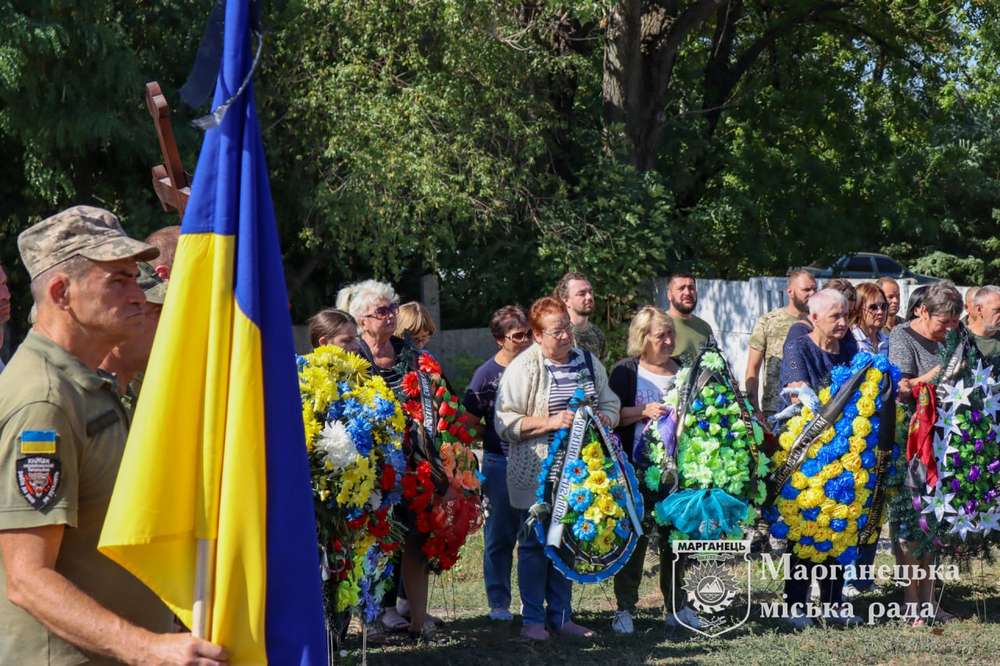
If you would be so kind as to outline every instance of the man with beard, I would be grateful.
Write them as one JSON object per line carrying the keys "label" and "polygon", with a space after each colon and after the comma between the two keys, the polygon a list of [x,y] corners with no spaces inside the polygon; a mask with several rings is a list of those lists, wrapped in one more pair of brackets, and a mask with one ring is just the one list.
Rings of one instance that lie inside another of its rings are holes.
{"label": "man with beard", "polygon": [[[808,299],[817,291],[816,279],[807,271],[800,268],[789,271],[786,289],[788,302],[786,306],[772,310],[759,318],[750,336],[747,367],[745,375],[745,391],[755,410],[762,412],[766,418],[776,413],[780,388],[780,372],[784,343],[791,325],[808,317]],[[758,399],[760,372],[763,363],[764,371],[762,398]]]}
{"label": "man with beard", "polygon": [[599,358],[603,358],[606,348],[605,336],[601,330],[588,319],[594,308],[594,296],[591,284],[584,274],[577,272],[568,272],[559,281],[555,290],[555,297],[566,305],[570,316],[571,329],[576,346],[590,352]]}
{"label": "man with beard", "polygon": [[901,301],[899,284],[892,277],[881,277],[875,282],[882,290],[886,298],[888,306],[888,314],[885,327],[886,332],[891,331],[895,326],[906,321],[898,315]]}
{"label": "man with beard", "polygon": [[995,364],[1000,361],[1000,287],[989,285],[977,289],[970,312],[968,328],[979,352],[989,362]]}
{"label": "man with beard", "polygon": [[700,318],[692,314],[697,304],[697,293],[695,280],[690,273],[674,273],[667,281],[667,295],[669,303],[668,313],[674,322],[675,332],[675,345],[672,357],[683,365],[691,365],[701,348],[710,340],[714,340],[713,332],[709,324]]}

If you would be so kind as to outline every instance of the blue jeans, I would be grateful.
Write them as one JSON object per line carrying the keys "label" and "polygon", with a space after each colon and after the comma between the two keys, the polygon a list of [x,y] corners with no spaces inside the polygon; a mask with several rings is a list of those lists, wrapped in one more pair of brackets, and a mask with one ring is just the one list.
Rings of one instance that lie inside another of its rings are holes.
{"label": "blue jeans", "polygon": [[[543,544],[538,541],[534,528],[520,532],[518,536],[518,563],[519,589],[522,602],[522,619],[524,624],[546,624],[557,629],[571,620],[571,601],[572,583],[559,572],[545,554]],[[519,512],[522,524],[527,518],[527,511],[523,510]]]}
{"label": "blue jeans", "polygon": [[858,590],[864,590],[873,586],[874,581],[870,579],[861,579],[857,578],[857,566],[869,566],[873,564],[877,551],[878,542],[866,545],[861,547],[858,558],[854,564],[845,567],[844,577],[845,585],[849,585]]}
{"label": "blue jeans", "polygon": [[486,593],[490,609],[509,609],[511,601],[511,576],[514,549],[517,541],[517,534],[523,519],[521,512],[510,506],[506,480],[507,460],[504,455],[485,452],[482,469],[485,479],[483,490],[488,502],[489,511],[484,528],[485,545],[483,559],[483,565]]}

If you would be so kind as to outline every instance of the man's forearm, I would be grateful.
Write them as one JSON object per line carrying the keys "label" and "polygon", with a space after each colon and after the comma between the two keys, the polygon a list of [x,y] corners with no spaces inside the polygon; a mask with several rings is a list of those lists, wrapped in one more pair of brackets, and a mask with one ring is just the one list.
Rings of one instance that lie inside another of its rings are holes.
{"label": "man's forearm", "polygon": [[126,663],[141,663],[143,648],[154,635],[146,630],[131,624],[102,606],[53,569],[39,567],[20,579],[8,577],[8,596],[12,602],[28,612],[51,631],[70,643],[92,653],[112,657]]}
{"label": "man's forearm", "polygon": [[745,393],[751,404],[754,409],[759,411],[760,408],[758,400],[758,379],[756,375],[747,375],[745,382]]}

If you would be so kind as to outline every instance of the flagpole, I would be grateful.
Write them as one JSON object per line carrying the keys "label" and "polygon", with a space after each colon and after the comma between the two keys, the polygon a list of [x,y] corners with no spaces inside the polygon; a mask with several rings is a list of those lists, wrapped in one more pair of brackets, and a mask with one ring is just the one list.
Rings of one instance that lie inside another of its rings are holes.
{"label": "flagpole", "polygon": [[192,615],[192,634],[197,638],[207,639],[210,630],[212,599],[211,594],[214,575],[214,540],[204,539],[198,539],[197,544],[196,565]]}

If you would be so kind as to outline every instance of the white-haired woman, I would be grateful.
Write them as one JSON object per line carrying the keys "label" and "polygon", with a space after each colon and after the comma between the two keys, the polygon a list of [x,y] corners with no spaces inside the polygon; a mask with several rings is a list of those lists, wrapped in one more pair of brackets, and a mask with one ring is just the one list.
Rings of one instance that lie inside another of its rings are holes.
{"label": "white-haired woman", "polygon": [[[858,348],[852,336],[848,335],[851,307],[843,292],[828,288],[815,293],[809,300],[809,321],[812,326],[810,333],[794,340],[785,347],[780,376],[782,387],[807,387],[819,393],[834,366],[850,363]],[[816,578],[820,586],[820,602],[838,609],[843,601],[843,579],[840,567],[827,564],[817,564],[791,555],[791,571],[807,570],[810,574],[804,579],[798,578],[786,580],[785,585],[786,604],[793,610],[788,619],[789,623],[800,629],[812,623],[812,619],[796,610],[806,607],[812,579]],[[825,621],[842,624],[855,622],[856,618],[833,613]]]}
{"label": "white-haired woman", "polygon": [[[407,345],[403,339],[394,336],[399,308],[399,297],[391,285],[375,280],[368,280],[342,288],[338,293],[336,304],[354,317],[360,330],[359,351],[371,364],[373,368],[397,394],[400,400],[407,399],[401,392],[402,379],[408,371],[405,349]],[[427,635],[439,619],[427,615],[428,571],[418,543],[408,538],[404,545],[401,564],[394,588],[386,593],[383,599],[382,625],[391,630],[401,630],[408,626],[411,634]]]}
{"label": "white-haired woman", "polygon": [[842,292],[827,288],[816,293],[809,301],[809,322],[813,329],[808,334],[795,339],[785,347],[780,376],[781,387],[795,387],[806,386],[818,392],[834,366],[840,364],[849,364],[859,348],[851,335],[845,337],[850,328],[849,323],[851,309],[848,300]]}
{"label": "white-haired woman", "polygon": [[[632,459],[635,446],[640,442],[645,426],[668,413],[662,399],[673,388],[679,366],[671,356],[674,350],[675,330],[672,318],[663,310],[648,305],[640,309],[633,318],[629,328],[627,351],[628,356],[614,365],[609,376],[609,386],[621,402],[619,427],[615,430],[628,457]],[[639,541],[631,559],[613,579],[617,608],[611,628],[618,634],[631,634],[634,630],[632,615],[637,605],[648,541],[645,535]],[[670,599],[680,588],[673,573],[680,574],[681,566],[674,572],[673,557],[668,535],[661,533],[659,552],[660,562],[659,583],[666,609],[675,608]],[[675,605],[689,625],[698,620],[692,611],[679,602]]]}
{"label": "white-haired woman", "polygon": [[360,330],[360,353],[372,363],[374,368],[394,391],[398,391],[406,370],[401,366],[399,356],[403,348],[403,340],[394,337],[399,309],[399,298],[392,286],[386,283],[373,280],[368,280],[342,288],[337,297],[337,307],[350,313],[356,321]]}

